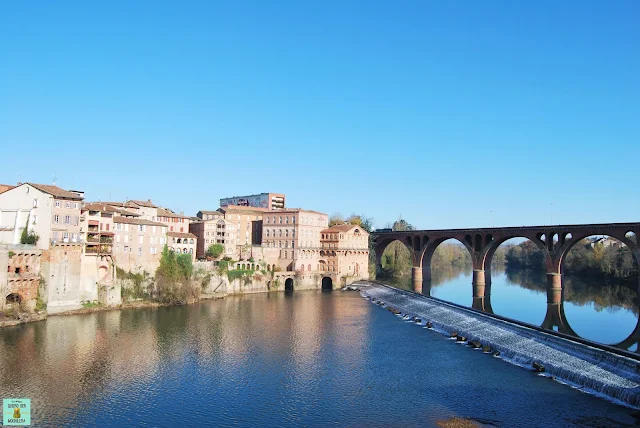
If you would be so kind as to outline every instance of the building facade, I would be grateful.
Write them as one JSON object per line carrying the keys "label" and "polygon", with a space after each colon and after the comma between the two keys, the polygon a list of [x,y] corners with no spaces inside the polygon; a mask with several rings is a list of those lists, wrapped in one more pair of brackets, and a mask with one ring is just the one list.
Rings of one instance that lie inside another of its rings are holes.
{"label": "building facade", "polygon": [[24,183],[0,193],[0,243],[11,244],[19,243],[24,228],[37,234],[39,238],[36,245],[38,249],[47,249],[57,243],[76,243],[82,240],[80,229],[81,204],[84,196],[82,192],[65,190],[53,185],[46,185],[30,183]]}
{"label": "building facade", "polygon": [[364,279],[368,278],[369,246],[369,234],[359,226],[355,225],[346,224],[344,225],[338,225],[325,229],[321,231],[320,271],[327,272],[333,272],[340,276],[347,276],[353,280]]}
{"label": "building facade", "polygon": [[279,209],[285,209],[285,195],[277,193],[261,193],[261,194],[242,196],[237,196],[220,199],[220,206],[222,207],[234,205],[235,206],[241,206],[259,208],[263,208],[268,210]]}
{"label": "building facade", "polygon": [[163,247],[167,242],[167,227],[165,224],[141,218],[136,218],[120,216],[113,217],[115,239],[113,245],[113,256],[117,266],[127,271],[146,271],[153,275],[158,266]]}
{"label": "building facade", "polygon": [[192,261],[195,261],[196,256],[197,244],[197,237],[194,233],[189,233],[173,232],[169,231],[167,234],[167,244],[170,251],[174,251],[181,254],[187,254],[191,255]]}
{"label": "building facade", "polygon": [[282,270],[293,270],[302,269],[314,271],[318,269],[319,263],[320,241],[321,231],[327,227],[329,219],[327,214],[309,210],[297,209],[272,210],[263,215],[263,232],[262,237],[263,247],[270,249],[277,249],[278,260],[266,260],[269,267],[276,265]]}

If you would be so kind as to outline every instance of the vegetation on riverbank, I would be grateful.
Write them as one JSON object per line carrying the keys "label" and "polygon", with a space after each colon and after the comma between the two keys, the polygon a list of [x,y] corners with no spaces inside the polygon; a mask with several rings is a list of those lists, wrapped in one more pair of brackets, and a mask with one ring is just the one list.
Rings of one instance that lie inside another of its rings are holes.
{"label": "vegetation on riverbank", "polygon": [[[637,277],[638,271],[632,253],[626,246],[616,245],[605,246],[603,243],[587,238],[576,243],[567,255],[564,261],[564,273],[577,276],[604,279],[631,280]],[[527,240],[517,245],[506,246],[506,264],[509,269],[531,269],[545,271],[545,257],[543,251],[531,241]]]}

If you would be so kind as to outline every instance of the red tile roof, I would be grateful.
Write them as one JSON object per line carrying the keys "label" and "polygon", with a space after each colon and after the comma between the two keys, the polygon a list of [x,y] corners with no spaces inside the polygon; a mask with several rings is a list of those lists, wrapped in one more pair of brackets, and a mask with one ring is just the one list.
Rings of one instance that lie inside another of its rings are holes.
{"label": "red tile roof", "polygon": [[197,236],[191,233],[173,232],[167,232],[167,236],[169,237],[182,238],[190,238],[197,239]]}
{"label": "red tile roof", "polygon": [[134,200],[127,201],[133,203],[140,206],[150,208],[158,208],[157,206],[152,203],[150,199],[148,201]]}
{"label": "red tile roof", "polygon": [[85,199],[77,194],[60,188],[54,185],[48,185],[29,183],[23,183],[30,185],[35,188],[41,191],[49,194],[57,198],[69,199],[76,200],[80,200]]}
{"label": "red tile roof", "polygon": [[167,227],[165,224],[144,219],[124,217],[120,216],[118,216],[113,218],[113,222],[116,223],[134,224],[141,225],[145,225],[158,226]]}

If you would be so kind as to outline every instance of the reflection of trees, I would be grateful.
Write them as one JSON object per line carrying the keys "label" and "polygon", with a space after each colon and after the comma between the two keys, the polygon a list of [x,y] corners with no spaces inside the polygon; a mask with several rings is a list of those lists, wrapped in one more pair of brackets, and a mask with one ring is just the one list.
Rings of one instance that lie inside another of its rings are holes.
{"label": "reflection of trees", "polygon": [[[623,308],[630,310],[637,316],[639,314],[638,307],[639,301],[637,291],[625,283],[600,281],[596,283],[579,278],[571,278],[563,277],[562,283],[564,292],[563,300],[581,306],[593,303],[596,310]],[[539,270],[506,268],[506,275],[508,283],[541,293],[546,293],[546,283],[545,272]]]}

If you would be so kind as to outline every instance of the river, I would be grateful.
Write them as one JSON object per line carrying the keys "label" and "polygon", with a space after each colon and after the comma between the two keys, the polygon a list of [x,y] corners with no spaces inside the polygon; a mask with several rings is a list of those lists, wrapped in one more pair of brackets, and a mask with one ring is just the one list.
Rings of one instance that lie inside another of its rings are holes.
{"label": "river", "polygon": [[[631,284],[619,282],[606,282],[595,279],[563,277],[563,307],[566,319],[575,336],[609,345],[615,345],[625,340],[634,330],[638,322],[638,296]],[[546,279],[544,272],[533,272],[525,270],[514,270],[494,269],[491,275],[491,305],[493,313],[539,326],[543,324],[547,308]],[[472,303],[472,284],[471,270],[448,268],[439,272],[434,270],[430,296],[469,307]],[[406,276],[399,279],[391,279],[383,280],[404,289],[410,289],[410,278]],[[636,352],[638,348],[634,345],[628,349]]]}
{"label": "river", "polygon": [[499,426],[581,426],[588,422],[597,426],[623,426],[634,423],[629,409],[581,392],[452,341],[435,332],[404,321],[353,292],[301,292],[235,296],[188,306],[107,311],[88,315],[54,316],[45,321],[0,330],[0,394],[4,398],[30,397],[34,426],[233,426],[434,426],[436,422],[454,417],[471,418]]}

